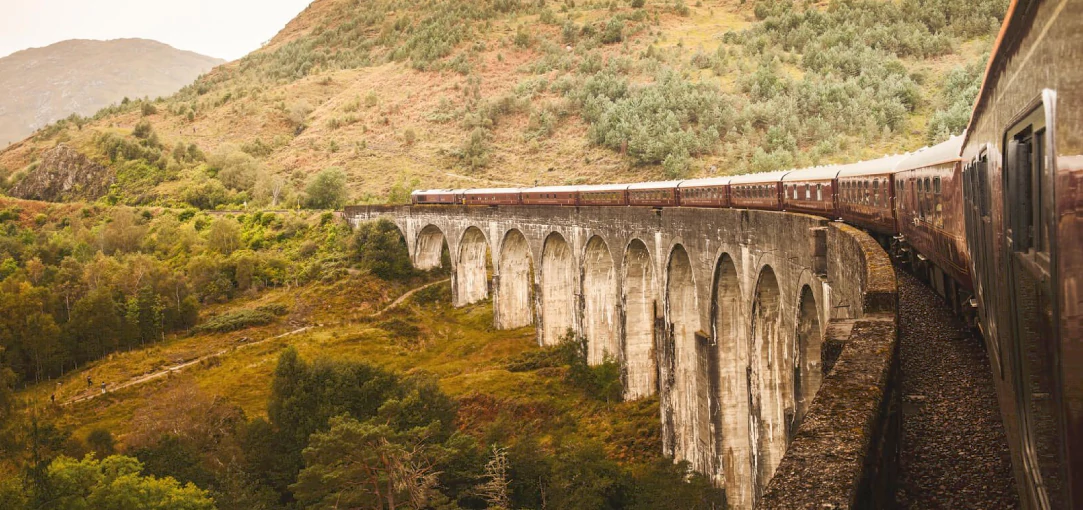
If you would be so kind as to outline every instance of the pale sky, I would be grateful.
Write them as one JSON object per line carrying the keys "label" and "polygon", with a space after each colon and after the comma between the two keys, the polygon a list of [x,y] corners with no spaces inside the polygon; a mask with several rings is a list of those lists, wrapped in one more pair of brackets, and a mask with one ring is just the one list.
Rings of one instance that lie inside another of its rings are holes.
{"label": "pale sky", "polygon": [[68,39],[95,39],[142,38],[156,40],[180,49],[229,60],[237,59],[260,47],[306,7],[313,0],[0,0],[0,58],[30,47],[42,47]]}

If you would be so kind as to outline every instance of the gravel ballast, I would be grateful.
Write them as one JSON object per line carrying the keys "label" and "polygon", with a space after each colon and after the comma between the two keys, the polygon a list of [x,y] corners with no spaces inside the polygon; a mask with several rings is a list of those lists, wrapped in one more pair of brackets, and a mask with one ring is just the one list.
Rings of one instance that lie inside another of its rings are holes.
{"label": "gravel ballast", "polygon": [[954,315],[944,301],[915,277],[900,268],[897,272],[899,287],[901,381],[902,397],[902,431],[898,489],[896,500],[900,508],[963,508],[1002,509],[1019,507],[1005,434],[1000,415],[988,359],[981,340]]}

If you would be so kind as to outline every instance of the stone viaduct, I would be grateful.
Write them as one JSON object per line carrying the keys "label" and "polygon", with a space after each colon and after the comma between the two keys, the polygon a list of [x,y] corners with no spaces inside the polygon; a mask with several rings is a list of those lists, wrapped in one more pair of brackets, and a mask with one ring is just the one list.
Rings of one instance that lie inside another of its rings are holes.
{"label": "stone viaduct", "polygon": [[399,207],[348,207],[343,214],[352,225],[386,216],[400,228],[415,266],[423,270],[440,266],[445,248],[451,257],[453,302],[459,307],[492,298],[495,327],[506,329],[534,326],[539,344],[552,346],[570,331],[587,339],[589,363],[600,363],[608,356],[620,362],[628,400],[658,395],[665,453],[687,461],[725,490],[728,507],[794,506],[790,492],[802,491],[818,506],[829,499],[847,507],[868,502],[879,463],[890,464],[890,448],[879,439],[892,410],[890,383],[894,362],[896,293],[890,261],[870,237],[848,226],[805,215],[730,209],[505,206],[497,207],[429,206]]}

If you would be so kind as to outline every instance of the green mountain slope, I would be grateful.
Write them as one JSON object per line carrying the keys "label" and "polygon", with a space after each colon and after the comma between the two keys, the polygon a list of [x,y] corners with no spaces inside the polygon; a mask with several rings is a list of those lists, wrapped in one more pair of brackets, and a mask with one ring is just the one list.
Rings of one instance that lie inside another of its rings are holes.
{"label": "green mountain slope", "polygon": [[[125,203],[215,206],[305,204],[305,185],[320,169],[339,168],[346,174],[351,201],[399,201],[408,188],[607,182],[759,171],[844,161],[916,149],[960,130],[1006,1],[840,1],[821,3],[705,1],[551,2],[445,0],[417,4],[392,1],[317,0],[263,49],[218,69],[168,99],[148,104],[133,102],[107,109],[92,118],[58,123],[0,154],[0,167],[11,187],[36,170],[45,150],[63,141],[113,170],[116,186],[108,199]],[[141,123],[142,138],[131,135]]]}

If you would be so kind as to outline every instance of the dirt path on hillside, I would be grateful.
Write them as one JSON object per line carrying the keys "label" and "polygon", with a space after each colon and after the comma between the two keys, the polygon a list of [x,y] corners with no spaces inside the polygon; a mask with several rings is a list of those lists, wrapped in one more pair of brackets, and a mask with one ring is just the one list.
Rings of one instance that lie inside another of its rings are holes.
{"label": "dirt path on hillside", "polygon": [[[314,329],[315,326],[306,326],[285,333],[221,350],[161,369],[157,371],[132,378],[116,385],[106,386],[109,393],[135,386],[179,372],[186,368],[214,357],[228,354],[234,351],[251,347]],[[421,290],[451,281],[448,279],[444,279],[417,287],[403,294],[386,306],[375,312],[366,316],[368,318],[375,318],[399,306]],[[69,405],[96,398],[104,394],[95,387],[80,395],[64,401],[61,405]]]}

